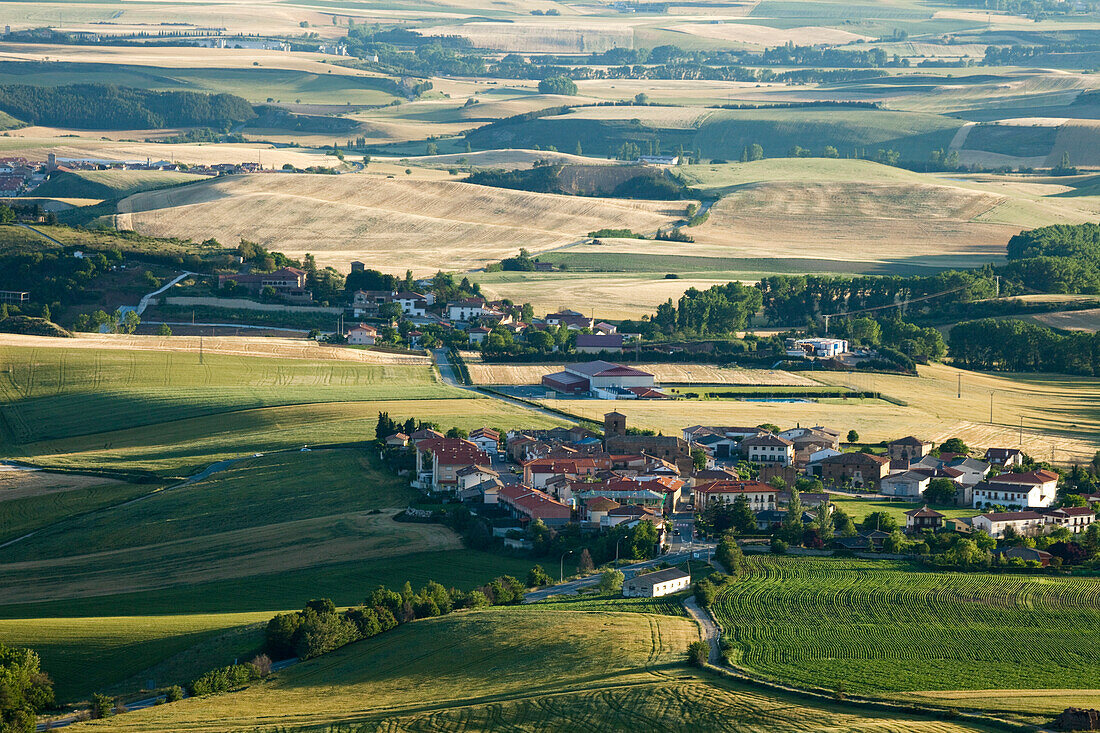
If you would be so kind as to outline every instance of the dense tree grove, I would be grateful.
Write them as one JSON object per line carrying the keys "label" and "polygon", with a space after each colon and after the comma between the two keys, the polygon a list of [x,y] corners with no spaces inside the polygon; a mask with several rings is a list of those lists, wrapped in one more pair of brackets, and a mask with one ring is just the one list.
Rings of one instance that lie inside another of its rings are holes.
{"label": "dense tree grove", "polygon": [[1061,332],[1030,322],[1018,320],[981,319],[961,323],[952,328],[949,338],[950,352],[957,364],[972,369],[1018,371],[1022,372],[1043,371],[1092,376],[1100,376],[1100,334],[1084,332]]}
{"label": "dense tree grove", "polygon": [[0,645],[0,730],[4,733],[29,733],[35,730],[37,712],[53,702],[52,682],[46,674],[41,671],[39,656],[32,650]]}
{"label": "dense tree grove", "polygon": [[25,85],[0,85],[0,110],[31,124],[84,129],[155,129],[172,127],[203,126],[224,129],[255,117],[252,107],[245,99],[229,94],[209,94],[183,91],[163,92],[101,84],[75,84],[52,87]]}
{"label": "dense tree grove", "polygon": [[693,288],[688,289],[675,305],[671,299],[659,306],[651,321],[660,332],[669,335],[679,332],[713,335],[727,334],[744,328],[748,321],[761,307],[762,295],[758,289],[735,282],[717,285],[703,291]]}
{"label": "dense tree grove", "polygon": [[562,75],[550,77],[541,80],[538,85],[539,93],[572,96],[577,93],[577,87],[573,80],[566,76]]}
{"label": "dense tree grove", "polygon": [[1045,256],[1054,257],[1071,257],[1100,262],[1100,224],[1085,223],[1078,225],[1053,225],[1022,232],[1012,237],[1007,246],[1007,256],[1009,260],[1015,260]]}

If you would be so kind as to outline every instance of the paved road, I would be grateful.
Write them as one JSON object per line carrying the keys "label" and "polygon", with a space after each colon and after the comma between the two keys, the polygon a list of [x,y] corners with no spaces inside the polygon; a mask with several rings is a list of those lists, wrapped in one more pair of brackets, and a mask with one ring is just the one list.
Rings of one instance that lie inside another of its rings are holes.
{"label": "paved road", "polygon": [[719,645],[720,631],[709,612],[699,607],[693,596],[689,596],[683,600],[684,607],[701,628],[705,639],[710,647],[709,660],[711,664],[718,664],[721,658]]}
{"label": "paved road", "polygon": [[[531,603],[542,600],[555,595],[576,595],[581,589],[597,586],[600,580],[600,574],[597,574],[530,592],[525,595],[524,603]],[[652,567],[666,562],[673,565],[679,564],[691,559],[690,553],[680,553],[660,556],[656,559],[644,561],[617,568],[628,578],[632,577],[641,569]],[[555,568],[551,567],[547,572],[551,572]]]}
{"label": "paved road", "polygon": [[545,409],[535,407],[524,402],[495,393],[483,392],[472,386],[463,384],[458,377],[454,366],[449,360],[447,349],[432,349],[431,353],[442,378],[445,383],[451,386],[473,392],[480,396],[495,399],[557,420],[580,424],[579,422]]}

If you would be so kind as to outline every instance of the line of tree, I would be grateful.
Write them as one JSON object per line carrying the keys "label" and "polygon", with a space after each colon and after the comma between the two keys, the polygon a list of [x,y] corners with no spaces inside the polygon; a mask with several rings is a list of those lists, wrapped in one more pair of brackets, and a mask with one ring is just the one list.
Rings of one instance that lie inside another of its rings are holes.
{"label": "line of tree", "polygon": [[228,94],[209,94],[185,91],[162,92],[103,84],[77,84],[58,86],[10,85],[0,85],[0,110],[22,121],[38,125],[87,129],[158,129],[172,127],[201,126],[224,129],[254,118],[255,114],[250,104],[241,97]]}
{"label": "line of tree", "polygon": [[358,640],[372,637],[417,619],[441,616],[456,610],[481,608],[493,605],[513,605],[523,602],[524,584],[505,574],[476,589],[466,592],[430,581],[416,592],[408,581],[399,592],[379,586],[359,605],[340,612],[330,599],[311,600],[302,611],[277,615],[269,621],[265,630],[265,650],[276,659],[294,658],[309,659],[327,653]]}
{"label": "line of tree", "polygon": [[1100,376],[1100,334],[1085,332],[1061,332],[1032,322],[1010,319],[981,319],[957,324],[951,330],[949,337],[950,353],[956,364],[970,369],[1024,372],[1054,372],[1090,376]]}

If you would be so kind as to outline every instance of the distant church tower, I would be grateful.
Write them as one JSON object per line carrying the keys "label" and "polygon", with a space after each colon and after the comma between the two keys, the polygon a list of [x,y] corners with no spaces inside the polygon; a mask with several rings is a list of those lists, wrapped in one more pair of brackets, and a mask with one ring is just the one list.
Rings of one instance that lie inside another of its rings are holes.
{"label": "distant church tower", "polygon": [[627,416],[616,411],[613,411],[605,414],[604,419],[604,426],[605,438],[613,436],[621,436],[626,434],[626,422]]}

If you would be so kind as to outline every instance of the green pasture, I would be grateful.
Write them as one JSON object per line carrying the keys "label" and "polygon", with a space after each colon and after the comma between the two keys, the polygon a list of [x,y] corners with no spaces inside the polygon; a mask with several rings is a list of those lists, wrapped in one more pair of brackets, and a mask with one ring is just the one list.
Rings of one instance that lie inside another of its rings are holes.
{"label": "green pasture", "polygon": [[8,500],[0,490],[0,543],[20,536],[70,517],[77,516],[105,507],[121,503],[154,490],[157,487],[146,484],[117,483],[107,483],[102,485],[52,492],[36,496],[25,496]]}
{"label": "green pasture", "polygon": [[379,465],[375,454],[354,450],[322,450],[305,453],[295,452],[247,459],[200,482],[155,493],[144,500],[55,523],[27,540],[0,550],[0,563],[32,559],[39,560],[86,554],[91,548],[100,552],[177,542],[217,533],[310,518],[381,509],[402,509],[419,495],[407,483]]}
{"label": "green pasture", "polygon": [[[903,526],[905,522],[905,512],[925,506],[926,502],[914,502],[879,500],[867,500],[848,498],[840,495],[832,494],[832,502],[858,523],[867,516],[875,512],[885,512],[895,519]],[[978,512],[969,508],[952,508],[935,506],[934,509],[949,518],[959,518],[975,516]]]}
{"label": "green pasture", "polygon": [[781,557],[752,557],[747,574],[721,592],[712,609],[734,647],[733,663],[793,685],[882,694],[919,690],[1091,688],[1098,672],[1094,630],[1100,618],[1100,580],[1086,577],[1057,577],[1010,574],[931,572],[903,562]]}
{"label": "green pasture", "polygon": [[[265,621],[273,614],[265,612],[241,613],[80,618],[33,618],[0,620],[0,643],[31,647],[41,656],[43,669],[54,679],[57,700],[64,702],[76,700],[106,689],[135,675],[200,643],[209,647],[214,638],[249,625]],[[204,660],[202,669],[232,663],[232,656],[212,654],[208,660]],[[259,640],[254,634],[241,649],[230,650],[248,653]],[[154,680],[158,685],[187,679]],[[136,688],[143,686],[146,680],[136,681]]]}
{"label": "green pasture", "polygon": [[[487,398],[439,399],[404,399],[405,387],[394,389],[389,401],[337,402],[239,410],[200,417],[170,420],[159,424],[4,447],[8,455],[46,465],[69,468],[101,467],[122,470],[144,470],[175,478],[192,474],[215,461],[260,452],[293,449],[313,445],[373,440],[378,411],[386,411],[395,419],[414,418],[436,422],[447,428],[454,426],[470,429],[494,424],[533,428],[550,427],[563,423],[520,407]],[[212,399],[211,412],[222,405]]]}
{"label": "green pasture", "polygon": [[192,352],[4,347],[0,351],[8,369],[0,375],[0,415],[4,421],[5,439],[15,445],[189,419],[200,416],[281,405],[384,400],[399,392],[407,400],[463,396],[460,392],[438,383],[428,365],[376,365],[337,361],[313,361],[206,353],[202,357]]}
{"label": "green pasture", "polygon": [[208,176],[172,171],[145,171],[109,170],[107,171],[91,171],[67,172],[55,174],[43,184],[34,190],[35,197],[62,198],[112,199],[121,198],[143,191],[169,187],[200,180],[206,180]]}

